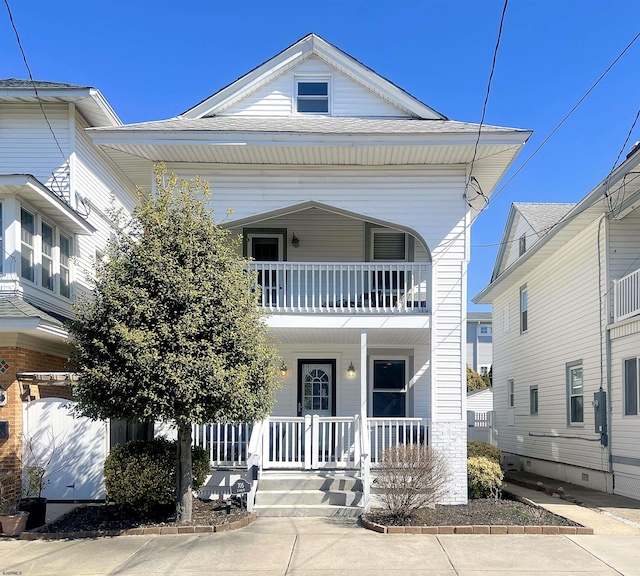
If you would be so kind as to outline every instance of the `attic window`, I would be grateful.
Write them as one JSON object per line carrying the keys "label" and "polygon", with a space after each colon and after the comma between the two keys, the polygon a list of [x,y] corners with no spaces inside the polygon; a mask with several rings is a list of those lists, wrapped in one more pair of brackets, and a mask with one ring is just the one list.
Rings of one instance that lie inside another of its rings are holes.
{"label": "attic window", "polygon": [[329,80],[314,80],[298,79],[296,82],[296,110],[298,113],[311,114],[329,114]]}
{"label": "attic window", "polygon": [[519,256],[521,256],[525,253],[527,249],[526,240],[526,235],[524,235],[519,238]]}

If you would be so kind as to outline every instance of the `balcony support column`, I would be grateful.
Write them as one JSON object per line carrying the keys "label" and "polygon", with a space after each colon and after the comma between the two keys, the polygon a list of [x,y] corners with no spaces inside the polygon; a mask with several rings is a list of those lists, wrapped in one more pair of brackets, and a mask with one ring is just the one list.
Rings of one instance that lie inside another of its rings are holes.
{"label": "balcony support column", "polygon": [[367,336],[367,332],[366,328],[361,330],[360,344],[361,348],[360,353],[360,415],[363,427],[366,427],[367,411]]}

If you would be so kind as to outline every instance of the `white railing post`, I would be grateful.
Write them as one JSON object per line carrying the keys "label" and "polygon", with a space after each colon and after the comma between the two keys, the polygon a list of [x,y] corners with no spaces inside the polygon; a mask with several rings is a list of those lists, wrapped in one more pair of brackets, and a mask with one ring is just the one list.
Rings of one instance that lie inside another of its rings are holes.
{"label": "white railing post", "polygon": [[304,418],[304,469],[308,470],[312,468],[312,456],[314,443],[312,439],[313,436],[312,431],[312,419],[311,415],[307,414]]}
{"label": "white railing post", "polygon": [[364,512],[366,513],[370,512],[370,500],[371,478],[370,467],[371,469],[371,460],[369,452],[370,448],[370,437],[368,420],[360,418],[359,421],[360,427],[360,463],[363,500],[362,504]]}
{"label": "white railing post", "polygon": [[320,417],[314,414],[312,417],[312,437],[310,445],[307,449],[311,450],[311,465],[313,469],[317,468],[319,464],[319,439]]}

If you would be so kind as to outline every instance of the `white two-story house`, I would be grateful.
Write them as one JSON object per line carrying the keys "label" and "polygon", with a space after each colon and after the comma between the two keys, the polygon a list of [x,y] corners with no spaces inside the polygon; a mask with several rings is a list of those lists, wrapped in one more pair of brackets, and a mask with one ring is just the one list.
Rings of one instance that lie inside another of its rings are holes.
{"label": "white two-story house", "polygon": [[576,204],[517,203],[512,206],[490,284],[473,301],[493,304],[493,382],[499,449],[517,458],[525,471],[640,499],[640,422],[639,413],[640,299],[640,190],[639,181],[640,153],[636,144],[625,161]]}
{"label": "white two-story house", "polygon": [[[406,438],[426,442],[448,455],[451,481],[447,502],[466,503],[466,271],[469,258],[470,226],[482,199],[466,185],[478,135],[478,125],[452,121],[316,35],[312,33],[173,119],[120,126],[111,124],[86,130],[87,137],[132,181],[143,187],[151,186],[153,163],[160,161],[181,177],[201,176],[211,183],[213,207],[221,219],[233,208],[224,225],[244,236],[244,254],[253,258],[262,290],[262,305],[269,310],[268,325],[281,344],[283,387],[277,396],[262,466],[291,468],[358,467],[365,452],[373,459],[385,443]],[[488,197],[531,133],[523,130],[482,126],[472,174]],[[374,439],[370,443],[357,440],[367,433]],[[312,456],[308,441],[320,447]]]}

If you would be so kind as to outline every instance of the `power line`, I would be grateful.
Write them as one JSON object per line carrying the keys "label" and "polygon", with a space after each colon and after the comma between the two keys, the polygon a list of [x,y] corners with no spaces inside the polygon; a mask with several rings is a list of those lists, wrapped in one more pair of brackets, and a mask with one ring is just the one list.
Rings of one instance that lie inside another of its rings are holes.
{"label": "power line", "polygon": [[489,201],[476,178],[473,175],[473,169],[481,136],[481,132],[484,122],[494,73],[502,34],[504,21],[509,0],[505,0],[501,16],[497,38],[494,50],[490,72],[482,112],[480,123],[478,129],[478,133],[474,148],[473,156],[470,165],[469,177],[465,186],[464,197],[471,208],[467,193],[470,186],[472,186],[477,195],[482,197],[486,206]]}
{"label": "power line", "polygon": [[607,178],[607,182],[605,194],[605,197],[608,201],[612,215],[615,217],[615,213],[616,204],[618,204],[621,211],[624,201],[626,188],[623,181],[623,185],[622,189],[622,193],[618,193],[615,202],[612,202],[609,192],[609,182],[612,174],[622,154],[625,149],[638,120],[640,116],[640,108],[637,113],[629,131]]}
{"label": "power line", "polygon": [[[23,48],[17,28],[9,5],[8,0],[3,0],[6,7],[11,25],[29,77],[29,79],[33,87],[37,101],[41,111],[65,164],[67,162],[67,158],[62,149],[46,113],[35,82],[33,78],[31,70],[27,60],[26,54]],[[66,202],[66,200],[61,192],[62,188],[58,180],[54,171],[52,171],[52,177],[58,188],[57,191],[52,190],[62,199]]]}
{"label": "power line", "polygon": [[499,190],[495,192],[489,200],[481,210],[486,209],[490,204],[515,178],[528,164],[536,155],[540,150],[551,138],[576,110],[595,88],[606,76],[622,57],[640,37],[640,31],[628,44],[580,99],[551,132],[526,160],[502,186]]}

